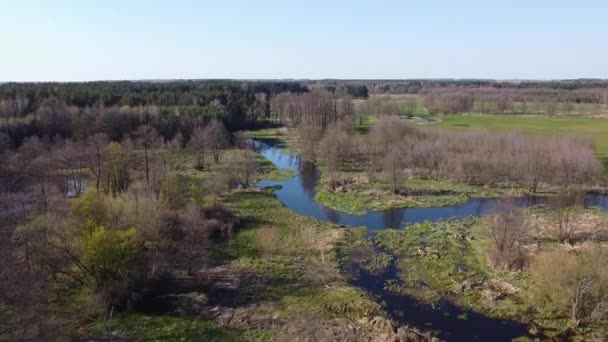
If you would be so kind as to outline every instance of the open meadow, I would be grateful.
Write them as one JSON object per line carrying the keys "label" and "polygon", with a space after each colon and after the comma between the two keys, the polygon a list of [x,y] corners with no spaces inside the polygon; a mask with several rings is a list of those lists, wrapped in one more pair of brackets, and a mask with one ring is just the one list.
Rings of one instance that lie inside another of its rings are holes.
{"label": "open meadow", "polygon": [[590,136],[593,140],[595,153],[608,167],[608,119],[592,118],[561,118],[542,116],[510,115],[466,115],[447,115],[442,119],[441,126],[452,129],[467,130],[512,131],[517,131],[532,134],[555,135],[577,135]]}

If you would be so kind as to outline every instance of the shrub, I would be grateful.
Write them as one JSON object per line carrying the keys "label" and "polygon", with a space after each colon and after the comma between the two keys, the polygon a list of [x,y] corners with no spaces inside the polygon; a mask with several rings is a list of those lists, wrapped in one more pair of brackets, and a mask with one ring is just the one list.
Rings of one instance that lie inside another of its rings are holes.
{"label": "shrub", "polygon": [[606,319],[606,307],[608,303],[608,251],[604,247],[596,246],[583,248],[579,251],[570,252],[565,250],[550,251],[542,253],[535,258],[531,265],[530,271],[536,283],[538,297],[543,301],[549,302],[561,313],[569,315],[573,327],[585,322]]}

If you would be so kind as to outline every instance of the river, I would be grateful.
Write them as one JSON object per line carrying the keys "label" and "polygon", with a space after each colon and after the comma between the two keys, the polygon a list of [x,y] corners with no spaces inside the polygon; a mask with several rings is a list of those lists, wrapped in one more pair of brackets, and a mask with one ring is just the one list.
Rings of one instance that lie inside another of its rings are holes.
{"label": "river", "polygon": [[[498,212],[500,206],[500,199],[487,199],[473,198],[461,204],[447,206],[426,208],[404,208],[381,211],[368,210],[365,215],[353,215],[337,211],[326,207],[315,200],[315,191],[320,179],[320,172],[315,166],[302,160],[299,156],[287,154],[281,146],[272,141],[252,140],[253,146],[278,169],[294,169],[294,177],[280,181],[261,181],[256,186],[265,187],[274,187],[277,198],[288,208],[298,214],[341,225],[356,227],[365,227],[373,234],[374,230],[389,228],[402,228],[412,223],[470,216],[481,216]],[[527,324],[515,321],[491,318],[477,312],[458,306],[447,299],[433,304],[422,303],[410,296],[396,294],[385,289],[388,281],[400,283],[395,264],[395,257],[388,268],[379,274],[372,274],[352,263],[345,265],[342,270],[348,274],[352,284],[365,290],[378,301],[395,321],[426,331],[433,331],[441,340],[458,341],[508,341],[528,334]],[[585,197],[585,206],[608,210],[608,196],[590,195]],[[511,198],[513,204],[519,207],[528,207],[546,202],[546,198],[535,196]]]}
{"label": "river", "polygon": [[[400,208],[381,211],[367,210],[366,215],[354,215],[334,210],[323,205],[315,200],[316,188],[320,178],[320,172],[315,166],[302,160],[299,156],[286,154],[282,148],[271,143],[258,140],[254,140],[253,145],[261,154],[279,169],[292,169],[296,171],[294,177],[281,181],[262,181],[256,185],[263,187],[276,187],[276,195],[283,204],[294,212],[298,214],[341,225],[356,227],[365,227],[370,230],[374,230],[386,228],[401,228],[408,224],[429,221],[434,221],[457,217],[480,216],[494,213],[501,207],[499,198],[472,198],[461,204],[447,206],[424,208]],[[518,207],[526,207],[544,203],[547,198],[535,196],[511,198],[512,204]],[[585,197],[585,207],[598,207],[608,211],[608,196],[596,195],[589,195]]]}

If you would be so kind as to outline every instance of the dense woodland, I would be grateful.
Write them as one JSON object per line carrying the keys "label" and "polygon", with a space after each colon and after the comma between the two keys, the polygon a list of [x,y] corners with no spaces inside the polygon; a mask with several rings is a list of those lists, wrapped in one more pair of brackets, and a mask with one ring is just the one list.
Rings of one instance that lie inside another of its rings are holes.
{"label": "dense woodland", "polygon": [[298,83],[281,82],[269,83],[255,82],[249,83],[225,81],[191,82],[101,82],[65,84],[5,84],[0,86],[0,130],[8,135],[16,146],[26,137],[34,135],[48,140],[68,138],[80,138],[103,132],[113,140],[120,140],[139,126],[146,124],[154,127],[165,140],[173,139],[178,133],[187,138],[194,127],[214,119],[221,120],[231,128],[251,127],[260,121],[270,119],[269,99],[278,93],[285,92],[301,93],[308,90]]}

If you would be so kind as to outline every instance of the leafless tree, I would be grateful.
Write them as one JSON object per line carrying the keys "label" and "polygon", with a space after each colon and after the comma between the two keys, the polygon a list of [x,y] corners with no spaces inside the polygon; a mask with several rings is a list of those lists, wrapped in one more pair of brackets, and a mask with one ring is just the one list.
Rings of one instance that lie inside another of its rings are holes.
{"label": "leafless tree", "polygon": [[217,120],[213,120],[206,126],[204,130],[203,137],[206,141],[205,145],[206,145],[211,152],[213,156],[215,163],[219,163],[221,151],[229,146],[230,142],[229,134],[222,122]]}
{"label": "leafless tree", "polygon": [[188,143],[188,148],[191,152],[193,156],[194,163],[194,167],[198,170],[203,170],[205,166],[206,146],[207,142],[208,142],[205,136],[206,131],[204,127],[199,126],[194,129],[192,134]]}
{"label": "leafless tree", "polygon": [[236,180],[233,174],[227,171],[222,172],[214,172],[208,175],[208,176],[204,181],[204,185],[203,187],[206,192],[212,196],[213,200],[212,207],[217,207],[220,203],[219,201],[221,196],[225,193],[235,188],[236,184]]}
{"label": "leafless tree", "polygon": [[577,228],[576,224],[573,221],[582,208],[583,200],[583,193],[578,189],[567,189],[549,198],[548,206],[549,206],[551,218],[555,225],[556,235],[557,239],[561,242],[571,244],[574,242],[575,235]]}
{"label": "leafless tree", "polygon": [[193,202],[189,202],[184,209],[183,214],[184,241],[186,254],[187,272],[189,276],[193,274],[193,261],[206,247],[209,236],[209,230],[206,223],[201,214],[201,209]]}
{"label": "leafless tree", "polygon": [[228,171],[234,173],[235,178],[240,186],[247,187],[252,179],[255,175],[258,167],[258,163],[256,159],[248,149],[239,150],[232,154],[231,158],[228,162]]}
{"label": "leafless tree", "polygon": [[146,184],[150,185],[150,178],[149,155],[149,150],[161,144],[161,139],[158,134],[156,130],[152,127],[147,125],[143,125],[138,127],[136,131],[133,134],[136,144],[144,149],[144,163],[146,180]]}
{"label": "leafless tree", "polygon": [[327,128],[324,136],[319,145],[320,155],[321,161],[330,177],[330,187],[333,189],[335,185],[335,175],[343,163],[348,159],[350,152],[350,138],[346,130],[342,125],[336,123],[331,125]]}
{"label": "leafless tree", "polygon": [[103,172],[103,167],[106,162],[107,156],[106,152],[106,147],[109,143],[109,139],[105,133],[98,133],[87,138],[85,142],[85,155],[86,163],[88,168],[95,178],[95,186],[96,190],[100,189]]}
{"label": "leafless tree", "polygon": [[402,184],[404,170],[407,166],[407,151],[405,151],[403,146],[399,145],[393,145],[385,155],[383,161],[383,172],[390,180],[393,186],[393,192],[398,193],[400,185]]}
{"label": "leafless tree", "polygon": [[490,229],[490,234],[493,244],[490,250],[490,262],[494,265],[508,269],[518,269],[522,267],[524,262],[523,257],[522,246],[527,239],[529,232],[529,228],[520,210],[514,207],[509,200],[505,200],[500,205],[500,213],[489,217],[488,221]]}
{"label": "leafless tree", "polygon": [[61,171],[66,177],[65,188],[65,193],[68,194],[70,187],[70,183],[73,190],[73,196],[79,196],[83,191],[82,171],[85,166],[85,156],[84,145],[80,143],[75,143],[69,140],[66,140],[55,149],[54,156],[59,164]]}
{"label": "leafless tree", "polygon": [[316,150],[318,142],[322,137],[323,131],[317,127],[312,124],[307,123],[303,123],[299,125],[298,130],[299,138],[298,143],[302,157],[307,160],[311,162],[316,162]]}

